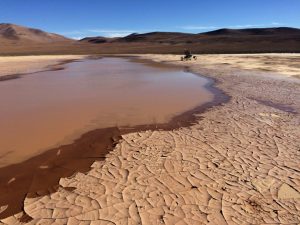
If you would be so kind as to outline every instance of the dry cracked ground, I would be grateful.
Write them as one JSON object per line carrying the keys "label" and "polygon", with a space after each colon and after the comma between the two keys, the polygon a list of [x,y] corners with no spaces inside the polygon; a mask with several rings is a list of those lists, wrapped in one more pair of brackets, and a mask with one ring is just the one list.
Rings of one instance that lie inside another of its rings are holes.
{"label": "dry cracked ground", "polygon": [[[58,191],[48,195],[35,194],[27,197],[24,203],[24,210],[29,217],[27,224],[78,224],[82,225],[111,224],[192,224],[300,224],[300,102],[300,80],[269,76],[265,73],[256,73],[229,68],[205,69],[198,65],[192,64],[191,70],[216,79],[218,87],[231,96],[231,100],[227,103],[212,108],[201,114],[193,126],[167,131],[148,131],[126,134],[113,151],[108,154],[106,160],[95,162],[87,174],[77,173],[73,177],[61,179]],[[22,224],[20,218],[25,216],[21,213],[1,221],[4,224]]]}

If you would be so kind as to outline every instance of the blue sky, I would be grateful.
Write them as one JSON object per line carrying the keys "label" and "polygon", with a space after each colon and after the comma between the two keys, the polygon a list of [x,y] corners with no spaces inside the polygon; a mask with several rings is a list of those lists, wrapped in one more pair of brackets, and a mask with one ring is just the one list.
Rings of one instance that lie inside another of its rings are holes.
{"label": "blue sky", "polygon": [[174,31],[196,33],[222,28],[276,27],[283,26],[300,27],[300,0],[153,0],[149,1],[141,0],[107,0],[103,1],[99,0],[0,0],[0,23],[12,23],[42,29],[46,31],[59,33],[72,38],[81,38],[87,36],[123,36],[134,32],[141,33],[153,31]]}

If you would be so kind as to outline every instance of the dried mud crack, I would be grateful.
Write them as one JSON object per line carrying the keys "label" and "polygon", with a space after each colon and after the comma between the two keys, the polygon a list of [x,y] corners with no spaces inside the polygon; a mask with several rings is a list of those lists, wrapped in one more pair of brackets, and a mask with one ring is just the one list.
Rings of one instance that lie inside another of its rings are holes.
{"label": "dried mud crack", "polygon": [[[53,193],[25,199],[24,210],[31,219],[27,224],[229,224],[300,224],[300,117],[300,87],[297,82],[252,74],[245,73],[241,70],[224,69],[204,69],[198,65],[190,65],[193,72],[202,74],[217,80],[217,87],[232,97],[228,103],[216,106],[201,114],[193,125],[171,130],[144,131],[124,134],[119,142],[103,161],[95,161],[88,173],[78,173],[71,177],[61,179],[59,189]],[[24,214],[19,214],[2,220],[2,224],[16,224]],[[267,101],[292,108],[294,113],[261,103]]]}

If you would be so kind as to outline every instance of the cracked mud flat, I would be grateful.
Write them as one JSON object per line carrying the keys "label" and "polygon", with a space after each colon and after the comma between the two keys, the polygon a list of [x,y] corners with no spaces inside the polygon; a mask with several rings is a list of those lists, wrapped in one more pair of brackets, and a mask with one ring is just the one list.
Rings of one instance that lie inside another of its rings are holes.
{"label": "cracked mud flat", "polygon": [[[193,126],[169,131],[148,131],[126,134],[104,161],[96,161],[87,174],[78,173],[69,178],[61,179],[58,191],[48,195],[37,193],[26,198],[24,204],[25,215],[21,213],[9,218],[2,220],[3,224],[160,224],[300,224],[300,117],[300,85],[297,79],[281,79],[281,77],[262,76],[250,71],[244,71],[227,67],[215,69],[206,69],[194,63],[189,65],[192,71],[217,79],[217,86],[232,97],[228,103],[214,107],[201,114]],[[272,107],[277,104],[293,109],[293,113],[283,108]],[[267,101],[273,105],[262,104]],[[0,210],[6,210],[3,205]]]}

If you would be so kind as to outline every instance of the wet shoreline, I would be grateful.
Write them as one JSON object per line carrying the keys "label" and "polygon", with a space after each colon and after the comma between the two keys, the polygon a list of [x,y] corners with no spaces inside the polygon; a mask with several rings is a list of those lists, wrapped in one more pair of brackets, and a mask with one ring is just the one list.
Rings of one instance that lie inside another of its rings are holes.
{"label": "wet shoreline", "polygon": [[[26,75],[30,75],[38,73],[52,71],[63,70],[65,69],[64,65],[74,62],[78,62],[84,59],[84,58],[82,59],[68,59],[62,60],[59,62],[53,65],[46,66],[44,69],[35,71],[36,72],[22,73],[11,74],[0,76],[0,82],[3,81],[5,81],[17,79],[21,78]],[[89,59],[88,56],[87,59]]]}
{"label": "wet shoreline", "polygon": [[132,126],[155,123],[166,123],[173,117],[213,99],[213,94],[204,87],[209,81],[203,78],[176,68],[157,65],[153,66],[142,62],[133,62],[128,59],[106,58],[98,60],[89,60],[68,64],[65,70],[39,73],[27,76],[17,80],[0,83],[0,111],[1,116],[0,121],[2,125],[0,132],[3,139],[0,144],[0,156],[10,151],[9,155],[0,159],[0,167],[21,162],[44,151],[63,145],[69,144],[86,132],[99,128]]}
{"label": "wet shoreline", "polygon": [[[37,193],[40,195],[55,191],[61,177],[67,177],[72,175],[77,172],[85,172],[89,171],[90,167],[93,162],[105,159],[105,155],[114,148],[115,144],[121,139],[121,135],[134,132],[149,130],[171,130],[183,127],[189,126],[195,122],[197,118],[196,114],[199,114],[212,107],[227,102],[230,98],[220,90],[214,87],[216,81],[209,78],[209,82],[204,87],[214,94],[214,99],[212,101],[176,116],[168,123],[160,124],[141,125],[130,127],[121,127],[123,128],[113,127],[93,130],[84,134],[73,142],[73,143],[49,150],[41,154],[31,158],[21,163],[0,168],[0,173],[6,175],[1,177],[0,182],[1,184],[0,189],[1,193],[8,193],[4,196],[1,196],[0,205],[9,205],[8,209],[0,214],[0,218],[5,218],[21,211],[23,206],[24,199],[29,192],[30,194],[26,197],[33,196]],[[143,62],[152,64],[152,62],[147,60],[141,60]],[[161,63],[153,63],[158,66],[166,66]],[[140,60],[139,58],[131,58],[134,60]]]}

